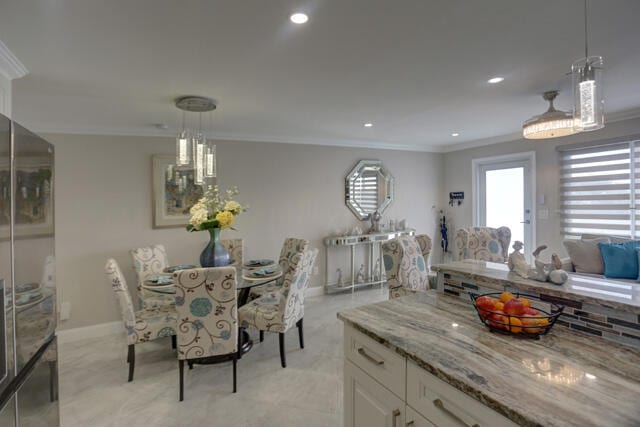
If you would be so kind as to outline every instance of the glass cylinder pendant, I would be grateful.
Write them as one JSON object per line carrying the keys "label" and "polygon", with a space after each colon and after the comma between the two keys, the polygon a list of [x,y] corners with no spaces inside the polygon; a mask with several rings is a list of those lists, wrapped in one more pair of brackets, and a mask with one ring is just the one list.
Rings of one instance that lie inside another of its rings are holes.
{"label": "glass cylinder pendant", "polygon": [[194,165],[194,174],[195,172],[194,183],[197,185],[202,185],[204,182],[205,156],[205,140],[203,134],[199,134],[193,139]]}
{"label": "glass cylinder pendant", "polygon": [[211,142],[213,141],[207,141],[205,153],[205,178],[214,178],[217,176],[216,165],[216,145]]}
{"label": "glass cylinder pendant", "polygon": [[572,64],[572,77],[574,93],[574,108],[573,110],[575,130],[579,132],[596,130],[604,127],[604,104],[602,79],[603,71],[603,59],[599,56],[592,56],[580,59]]}
{"label": "glass cylinder pendant", "polygon": [[182,131],[176,139],[176,166],[188,166],[191,162],[191,143],[188,132]]}

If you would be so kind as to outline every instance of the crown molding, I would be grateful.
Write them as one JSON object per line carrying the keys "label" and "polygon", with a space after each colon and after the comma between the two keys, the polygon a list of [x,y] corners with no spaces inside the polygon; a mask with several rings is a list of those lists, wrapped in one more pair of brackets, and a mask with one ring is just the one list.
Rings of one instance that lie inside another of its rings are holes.
{"label": "crown molding", "polygon": [[[299,138],[287,138],[268,136],[262,137],[232,133],[218,133],[211,134],[213,140],[228,141],[255,142],[326,146],[349,148],[393,150],[399,151],[428,152],[438,153],[442,152],[440,147],[427,145],[407,144],[401,144],[385,141],[369,141],[342,139],[334,141],[330,140]],[[51,125],[39,126],[25,122],[26,127],[39,134],[64,134],[110,136],[130,136],[175,138],[170,129],[166,131],[153,129],[133,128],[83,128]]]}
{"label": "crown molding", "polygon": [[0,75],[1,75],[10,80],[21,78],[28,74],[30,72],[28,70],[20,61],[8,48],[1,40],[0,43]]}
{"label": "crown molding", "polygon": [[[431,145],[423,144],[403,144],[386,141],[369,141],[344,139],[338,140],[328,140],[309,138],[288,138],[268,136],[260,137],[252,135],[232,133],[215,133],[211,136],[216,140],[230,141],[281,143],[367,149],[375,149],[418,152],[445,153],[508,142],[515,142],[523,139],[521,131],[507,134],[455,144],[437,144]],[[129,128],[107,128],[87,127],[83,128],[51,125],[39,126],[35,124],[25,123],[28,128],[37,133],[89,135],[157,137],[174,138],[170,130],[159,130],[152,128],[133,127]],[[606,123],[611,123],[640,118],[640,108],[636,108],[608,114],[606,115]]]}

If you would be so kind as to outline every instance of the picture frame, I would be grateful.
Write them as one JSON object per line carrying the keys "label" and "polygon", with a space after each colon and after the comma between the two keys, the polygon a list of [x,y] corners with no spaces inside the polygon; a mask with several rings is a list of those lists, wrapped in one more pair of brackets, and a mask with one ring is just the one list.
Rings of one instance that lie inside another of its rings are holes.
{"label": "picture frame", "polygon": [[190,218],[189,210],[204,194],[203,186],[194,184],[194,170],[190,168],[178,168],[175,164],[175,155],[152,155],[153,216],[153,229],[186,227]]}
{"label": "picture frame", "polygon": [[[23,157],[16,158],[15,174],[14,213],[14,223],[13,227],[14,239],[36,238],[52,236],[54,232],[54,205],[53,201],[54,181],[53,165],[49,157]],[[0,213],[0,240],[6,240],[10,238],[9,210],[11,205],[5,202]],[[6,192],[11,192],[10,175],[10,166],[8,161],[0,164],[0,197],[4,197]]]}

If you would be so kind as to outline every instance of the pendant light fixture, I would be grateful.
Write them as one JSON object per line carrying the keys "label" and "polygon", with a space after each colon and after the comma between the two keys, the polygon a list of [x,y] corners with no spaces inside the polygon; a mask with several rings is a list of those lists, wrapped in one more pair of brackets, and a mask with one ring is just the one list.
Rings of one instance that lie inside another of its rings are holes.
{"label": "pendant light fixture", "polygon": [[548,91],[543,94],[543,98],[550,103],[547,111],[541,115],[535,116],[525,122],[523,126],[523,136],[527,139],[544,139],[553,138],[570,135],[576,132],[573,117],[571,113],[565,112],[554,108],[553,102],[559,91]]}
{"label": "pendant light fixture", "polygon": [[587,0],[584,0],[584,26],[585,48],[585,57],[576,61],[572,65],[571,70],[574,95],[574,106],[573,113],[575,121],[574,123],[577,132],[597,130],[604,127],[604,104],[602,80],[603,70],[603,58],[600,56],[589,56],[588,45],[588,23]]}
{"label": "pendant light fixture", "polygon": [[[198,185],[203,185],[205,178],[212,178],[216,177],[216,148],[212,140],[208,140],[205,135],[202,128],[202,113],[207,112],[211,112],[217,108],[215,101],[210,98],[198,96],[186,96],[175,99],[175,106],[183,111],[182,124],[182,129],[176,139],[176,166],[180,168],[194,169],[194,183]],[[192,112],[199,113],[197,130],[192,131],[188,129],[186,122],[186,112]]]}

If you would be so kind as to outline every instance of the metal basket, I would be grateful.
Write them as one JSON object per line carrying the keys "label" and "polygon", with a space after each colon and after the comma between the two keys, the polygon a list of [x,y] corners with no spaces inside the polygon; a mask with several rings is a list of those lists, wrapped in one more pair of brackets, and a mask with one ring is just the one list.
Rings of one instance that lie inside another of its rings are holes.
{"label": "metal basket", "polygon": [[539,315],[511,315],[491,310],[482,309],[477,306],[476,301],[479,297],[485,296],[500,299],[501,292],[478,295],[471,293],[468,293],[482,323],[494,332],[526,338],[531,338],[538,339],[540,335],[546,334],[551,330],[557,319],[562,313],[564,309],[563,305],[547,302],[541,302],[551,306],[551,313],[539,307],[541,301],[539,297],[527,294],[519,293],[513,293],[516,298],[521,297],[526,297],[531,303],[531,307],[538,311]]}

